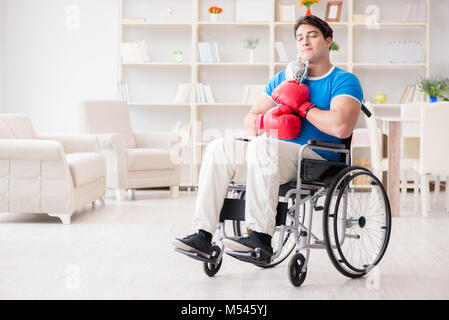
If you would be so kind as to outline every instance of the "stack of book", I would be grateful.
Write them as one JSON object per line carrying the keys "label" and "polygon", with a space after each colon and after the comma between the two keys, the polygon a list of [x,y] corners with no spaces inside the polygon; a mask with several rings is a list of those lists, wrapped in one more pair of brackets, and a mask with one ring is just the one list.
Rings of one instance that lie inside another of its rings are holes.
{"label": "stack of book", "polygon": [[417,85],[415,84],[409,84],[405,89],[401,98],[400,103],[401,104],[416,102],[425,102],[426,100],[426,94],[418,89]]}
{"label": "stack of book", "polygon": [[218,46],[216,42],[199,42],[197,45],[199,62],[220,62],[220,58],[218,48]]}
{"label": "stack of book", "polygon": [[122,42],[120,45],[120,55],[122,63],[147,63],[151,62],[151,58],[148,46],[146,40],[141,40],[135,43],[133,42]]}
{"label": "stack of book", "polygon": [[117,89],[118,95],[118,99],[123,101],[130,102],[130,97],[128,85],[127,83],[122,81],[118,81],[118,91]]}
{"label": "stack of book", "polygon": [[175,98],[175,103],[178,104],[186,104],[190,103],[191,89],[191,84],[189,83],[180,83],[178,86],[177,92]]}
{"label": "stack of book", "polygon": [[275,42],[275,46],[277,53],[279,57],[279,61],[282,62],[288,62],[288,58],[285,47],[284,46],[282,42]]}
{"label": "stack of book", "polygon": [[202,83],[196,83],[196,90],[197,102],[200,103],[215,103],[215,100],[212,93],[210,85],[205,85]]}

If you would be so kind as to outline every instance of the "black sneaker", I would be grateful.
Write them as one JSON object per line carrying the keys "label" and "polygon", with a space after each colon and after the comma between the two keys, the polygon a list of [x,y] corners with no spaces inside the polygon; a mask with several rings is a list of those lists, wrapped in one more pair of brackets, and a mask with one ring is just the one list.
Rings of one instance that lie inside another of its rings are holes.
{"label": "black sneaker", "polygon": [[176,247],[180,249],[188,251],[197,253],[206,258],[210,258],[212,251],[212,246],[211,242],[207,240],[206,236],[202,233],[195,233],[182,238],[183,239],[176,238],[172,240],[172,244]]}
{"label": "black sneaker", "polygon": [[265,234],[258,233],[253,231],[249,236],[236,239],[225,239],[224,242],[225,247],[233,251],[248,252],[252,251],[256,248],[260,248],[265,254],[272,256],[273,254],[273,250],[271,246],[272,245],[267,243],[270,242],[271,244],[271,237]]}

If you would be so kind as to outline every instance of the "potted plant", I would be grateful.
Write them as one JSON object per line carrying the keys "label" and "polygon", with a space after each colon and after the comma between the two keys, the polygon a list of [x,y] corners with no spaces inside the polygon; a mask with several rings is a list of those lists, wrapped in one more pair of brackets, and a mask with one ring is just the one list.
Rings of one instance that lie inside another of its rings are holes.
{"label": "potted plant", "polygon": [[443,101],[449,101],[449,78],[445,78],[447,79],[444,79],[444,83],[443,88],[441,92],[440,97]]}
{"label": "potted plant", "polygon": [[310,10],[310,6],[314,4],[315,3],[319,2],[319,0],[299,0],[299,5],[301,6],[303,5],[307,7],[307,10],[305,15],[308,16],[312,15]]}
{"label": "potted plant", "polygon": [[246,43],[245,48],[250,49],[250,52],[249,63],[254,63],[255,61],[255,49],[257,46],[260,40],[260,38],[252,39],[254,38],[250,38],[244,41]]}
{"label": "potted plant", "polygon": [[443,92],[446,92],[447,89],[448,91],[449,83],[448,79],[444,79],[440,77],[422,77],[418,83],[418,89],[422,92],[426,93],[429,96],[430,102],[436,102],[438,98],[438,97],[442,97]]}
{"label": "potted plant", "polygon": [[337,42],[333,41],[332,42],[330,48],[330,58],[331,62],[333,62],[335,58],[335,53],[338,52],[340,48]]}
{"label": "potted plant", "polygon": [[217,6],[211,6],[208,10],[211,22],[212,21],[218,21],[221,13],[223,12],[223,9]]}

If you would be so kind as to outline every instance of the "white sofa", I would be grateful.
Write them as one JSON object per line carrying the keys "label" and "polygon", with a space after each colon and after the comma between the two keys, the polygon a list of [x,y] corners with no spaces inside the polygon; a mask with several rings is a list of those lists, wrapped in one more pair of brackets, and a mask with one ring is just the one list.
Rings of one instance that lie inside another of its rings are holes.
{"label": "white sofa", "polygon": [[132,189],[134,198],[134,189],[145,188],[170,187],[172,197],[177,197],[180,181],[180,171],[179,164],[173,163],[170,156],[171,149],[179,140],[179,132],[167,132],[133,133],[131,126],[128,109],[126,102],[114,100],[107,101],[84,101],[80,103],[79,116],[79,127],[81,133],[96,134],[102,151],[106,157],[107,165],[107,172],[106,185],[108,189],[115,189],[118,201],[124,200],[126,189]]}
{"label": "white sofa", "polygon": [[104,198],[105,193],[105,185],[106,165],[104,157],[100,152],[97,140],[94,135],[50,134],[37,134],[30,120],[27,116],[19,114],[0,114],[0,212],[27,213],[43,213],[60,218],[63,224],[69,224],[73,213],[89,203],[94,204],[96,199]]}

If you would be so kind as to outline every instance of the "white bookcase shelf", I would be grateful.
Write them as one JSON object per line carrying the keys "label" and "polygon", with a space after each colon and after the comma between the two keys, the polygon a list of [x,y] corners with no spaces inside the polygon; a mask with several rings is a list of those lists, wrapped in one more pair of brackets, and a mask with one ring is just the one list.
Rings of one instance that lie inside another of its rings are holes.
{"label": "white bookcase shelf", "polygon": [[[284,3],[296,4],[296,19],[305,13],[305,7],[299,7],[296,0],[269,0],[272,10],[271,18],[267,21],[257,22],[235,22],[235,0],[221,0],[219,5],[224,9],[222,21],[208,21],[207,7],[217,4],[209,0],[119,0],[119,43],[143,40],[148,42],[152,63],[123,63],[118,60],[118,81],[128,82],[131,98],[129,103],[133,127],[135,131],[170,130],[177,121],[191,124],[189,163],[182,166],[182,186],[196,186],[203,152],[209,143],[210,131],[224,136],[227,129],[242,129],[243,118],[250,108],[251,104],[241,103],[245,85],[266,85],[270,78],[283,69],[289,62],[279,62],[274,43],[280,41],[284,44],[289,60],[295,60],[297,52],[293,34],[293,22],[279,22],[279,4]],[[388,103],[373,105],[378,111],[399,109],[399,98],[409,81],[415,81],[416,76],[429,76],[429,23],[416,22],[398,22],[402,7],[408,0],[389,1],[381,0],[343,0],[341,22],[329,22],[334,31],[334,40],[340,44],[340,52],[332,58],[334,65],[357,75],[363,86],[366,100],[371,100],[376,93],[387,91]],[[418,39],[422,45],[422,60],[417,63],[388,63],[387,43],[393,41],[401,41],[403,37],[408,41]],[[210,63],[198,61],[197,42],[217,42],[220,54],[220,62]],[[352,21],[353,14],[364,13],[368,5],[378,6],[381,10],[380,22],[370,26]],[[210,85],[216,103],[198,103],[195,87],[198,82]],[[179,83],[191,83],[191,103],[173,103]],[[261,39],[255,53],[255,63],[249,63],[249,50],[243,48],[243,41],[250,37]],[[323,18],[327,1],[321,1],[311,7],[313,13]],[[173,63],[173,51],[184,51],[184,62]],[[430,0],[424,0],[427,6],[427,21],[429,21]],[[146,22],[129,21],[137,17]],[[174,14],[170,17],[167,11],[169,7]],[[393,74],[383,75],[391,69]]]}

